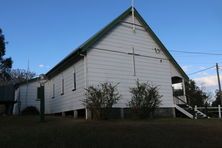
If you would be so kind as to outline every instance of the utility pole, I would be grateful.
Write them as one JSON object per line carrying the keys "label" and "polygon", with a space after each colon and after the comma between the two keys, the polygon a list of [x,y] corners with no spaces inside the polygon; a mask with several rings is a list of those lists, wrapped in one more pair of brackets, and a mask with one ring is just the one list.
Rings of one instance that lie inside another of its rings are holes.
{"label": "utility pole", "polygon": [[219,92],[219,96],[221,104],[222,106],[222,102],[221,89],[221,85],[220,81],[219,68],[218,63],[216,63],[216,68],[218,81]]}

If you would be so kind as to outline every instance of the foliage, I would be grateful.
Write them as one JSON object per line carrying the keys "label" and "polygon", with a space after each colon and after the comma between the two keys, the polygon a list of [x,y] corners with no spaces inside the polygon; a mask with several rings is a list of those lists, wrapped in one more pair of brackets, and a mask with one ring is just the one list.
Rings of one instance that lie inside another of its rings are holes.
{"label": "foliage", "polygon": [[161,100],[160,100],[162,96],[159,93],[158,87],[148,83],[140,83],[138,79],[136,82],[136,87],[134,87],[130,88],[130,92],[132,95],[131,101],[129,102],[129,106],[132,110],[136,117],[145,118],[152,116],[153,116],[155,111],[159,106],[161,102]]}
{"label": "foliage", "polygon": [[186,93],[188,101],[189,104],[194,107],[195,105],[200,106],[205,106],[207,102],[207,101],[210,97],[210,95],[202,89],[196,85],[195,81],[191,80],[190,81],[185,83],[186,91]]}
{"label": "foliage", "polygon": [[27,80],[29,80],[35,77],[36,75],[36,73],[34,72],[28,71],[24,69],[13,69],[10,71],[10,75],[12,79],[13,80],[17,82],[21,82]]}
{"label": "foliage", "polygon": [[2,31],[0,28],[0,80],[2,81],[6,81],[10,79],[10,75],[8,73],[10,70],[12,66],[12,62],[11,58],[4,58],[5,52],[6,52],[5,43],[5,39],[3,33],[2,35]]}
{"label": "foliage", "polygon": [[220,93],[219,90],[216,90],[215,93],[215,101],[212,102],[212,106],[217,107],[219,105],[221,105]]}
{"label": "foliage", "polygon": [[1,84],[0,85],[13,84],[26,81],[27,80],[29,80],[35,77],[36,75],[36,73],[34,72],[28,71],[24,69],[13,69],[9,71],[8,70],[8,74],[10,78],[8,81],[1,81],[0,79]]}
{"label": "foliage", "polygon": [[103,119],[108,118],[109,113],[113,105],[117,103],[117,102],[120,98],[121,97],[117,89],[117,85],[119,84],[113,85],[113,84],[109,82],[104,82],[106,83],[102,83],[99,85],[96,86],[98,87],[91,86],[86,89],[86,98],[87,99],[83,100],[83,104],[92,112],[94,120],[95,119]]}

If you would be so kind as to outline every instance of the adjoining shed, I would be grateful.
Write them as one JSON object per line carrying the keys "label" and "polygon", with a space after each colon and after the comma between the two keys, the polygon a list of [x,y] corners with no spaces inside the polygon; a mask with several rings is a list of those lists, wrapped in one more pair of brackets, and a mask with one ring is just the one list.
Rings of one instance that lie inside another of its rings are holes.
{"label": "adjoining shed", "polygon": [[17,102],[14,100],[15,88],[13,84],[9,84],[7,85],[1,85],[0,88],[0,115],[5,114],[12,114],[14,102],[15,103]]}

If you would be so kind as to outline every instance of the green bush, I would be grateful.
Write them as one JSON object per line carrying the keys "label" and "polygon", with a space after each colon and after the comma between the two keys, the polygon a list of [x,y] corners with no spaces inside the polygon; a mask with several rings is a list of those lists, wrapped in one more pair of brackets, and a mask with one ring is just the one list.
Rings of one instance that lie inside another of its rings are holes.
{"label": "green bush", "polygon": [[162,96],[159,93],[159,91],[158,86],[155,86],[149,83],[140,83],[138,79],[136,82],[136,87],[134,87],[130,88],[130,92],[132,95],[131,101],[129,103],[129,107],[130,107],[132,112],[135,116],[137,118],[144,118],[153,117],[156,109],[158,108],[161,102],[161,100],[160,100]]}
{"label": "green bush", "polygon": [[96,86],[98,87],[91,86],[86,89],[86,98],[87,99],[83,100],[84,107],[85,106],[92,112],[93,118],[94,119],[107,119],[109,115],[111,109],[113,105],[117,103],[117,102],[120,98],[119,91],[118,93],[117,86],[119,84],[113,85],[112,83],[108,82],[105,83],[103,83]]}

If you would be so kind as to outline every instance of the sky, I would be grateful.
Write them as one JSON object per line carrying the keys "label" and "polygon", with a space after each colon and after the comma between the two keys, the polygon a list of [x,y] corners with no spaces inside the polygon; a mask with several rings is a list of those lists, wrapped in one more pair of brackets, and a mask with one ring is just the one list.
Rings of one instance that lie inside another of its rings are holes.
{"label": "sky", "polygon": [[[49,70],[77,47],[110,22],[131,6],[131,0],[18,0],[0,0],[0,27],[3,31],[5,38],[8,43],[6,47],[6,57],[12,57],[13,61],[13,68],[27,69],[28,61],[30,70],[38,74],[45,73]],[[217,61],[222,68],[222,56],[198,55],[173,52],[173,50],[189,51],[194,52],[205,52],[222,53],[222,0],[135,0],[135,7],[181,66],[189,76],[203,86],[212,90],[217,88],[217,81],[215,68],[193,75],[188,74],[213,66]]]}

